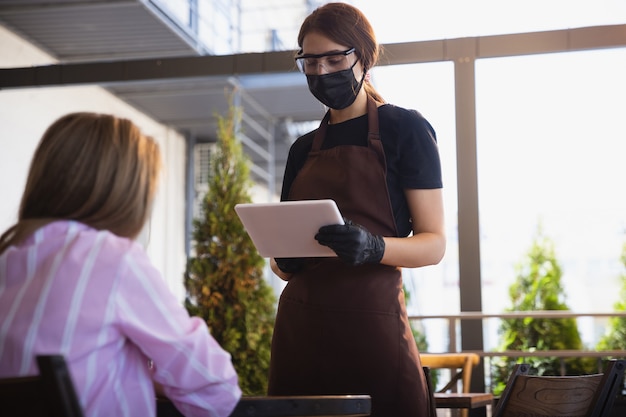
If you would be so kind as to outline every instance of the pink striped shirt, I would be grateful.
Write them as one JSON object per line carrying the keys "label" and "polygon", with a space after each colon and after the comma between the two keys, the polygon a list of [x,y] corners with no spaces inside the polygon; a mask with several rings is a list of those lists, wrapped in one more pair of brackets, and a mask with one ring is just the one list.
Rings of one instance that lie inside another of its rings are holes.
{"label": "pink striped shirt", "polygon": [[[0,377],[36,374],[37,370],[34,358],[36,354],[62,354],[66,358],[83,407],[87,416],[154,416],[156,412],[153,379],[163,385],[165,393],[185,416],[228,416],[240,398],[241,393],[230,355],[220,347],[210,334],[204,321],[198,318],[190,318],[186,310],[168,289],[159,273],[152,265],[139,244],[106,231],[98,231],[78,222],[58,221],[41,228],[21,245],[8,248],[0,257]],[[153,374],[148,367],[149,358],[154,364]]]}

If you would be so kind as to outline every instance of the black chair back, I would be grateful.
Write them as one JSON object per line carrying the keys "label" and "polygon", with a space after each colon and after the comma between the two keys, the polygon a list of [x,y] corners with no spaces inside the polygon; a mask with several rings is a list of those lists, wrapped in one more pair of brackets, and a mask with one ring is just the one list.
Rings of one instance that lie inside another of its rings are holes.
{"label": "black chair back", "polygon": [[83,417],[83,412],[79,403],[71,376],[63,356],[57,355],[42,355],[36,357],[40,374],[35,376],[17,377],[0,379],[0,415],[15,417]]}

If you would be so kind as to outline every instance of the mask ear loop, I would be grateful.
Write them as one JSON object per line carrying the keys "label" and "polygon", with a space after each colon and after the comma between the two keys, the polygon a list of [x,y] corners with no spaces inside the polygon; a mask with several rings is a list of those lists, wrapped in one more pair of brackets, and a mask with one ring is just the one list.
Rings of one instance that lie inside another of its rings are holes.
{"label": "mask ear loop", "polygon": [[[352,89],[356,96],[358,91],[360,91],[363,86],[364,83],[369,83],[370,78],[371,80],[370,74],[366,67],[364,67],[363,70],[363,74],[360,81],[359,82],[356,90]],[[351,69],[353,69],[356,64],[359,61],[357,60]]]}
{"label": "mask ear loop", "polygon": [[364,75],[365,79],[364,82],[370,84],[371,82],[371,73],[365,69],[364,70]]}

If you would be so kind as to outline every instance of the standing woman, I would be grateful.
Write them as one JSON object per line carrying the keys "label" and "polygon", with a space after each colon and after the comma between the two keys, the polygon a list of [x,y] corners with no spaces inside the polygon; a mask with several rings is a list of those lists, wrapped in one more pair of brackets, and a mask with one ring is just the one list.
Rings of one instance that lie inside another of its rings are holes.
{"label": "standing woman", "polygon": [[358,9],[343,3],[329,3],[317,9],[303,21],[298,37],[300,49],[295,61],[306,76],[311,93],[328,108],[319,128],[299,138],[291,147],[286,167],[281,200],[334,199],[347,223],[322,227],[315,239],[336,251],[338,258],[278,258],[271,261],[273,272],[288,282],[281,295],[275,326],[270,369],[269,395],[369,394],[373,398],[373,415],[381,417],[427,417],[429,408],[427,385],[407,316],[400,268],[438,264],[444,255],[445,243],[441,169],[434,129],[418,112],[386,104],[370,83],[369,72],[378,60],[379,48],[373,30],[367,19]]}

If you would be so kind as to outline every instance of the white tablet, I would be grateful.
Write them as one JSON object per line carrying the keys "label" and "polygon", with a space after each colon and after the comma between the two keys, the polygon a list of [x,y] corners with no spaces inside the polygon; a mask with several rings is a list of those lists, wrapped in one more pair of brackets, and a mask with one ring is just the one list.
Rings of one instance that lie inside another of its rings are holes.
{"label": "white tablet", "polygon": [[320,245],[314,237],[321,226],[333,224],[343,224],[344,222],[336,203],[330,199],[316,200],[288,201],[273,203],[259,203],[237,204],[235,210],[261,256],[266,257],[329,257],[336,256],[335,252],[327,246]]}

